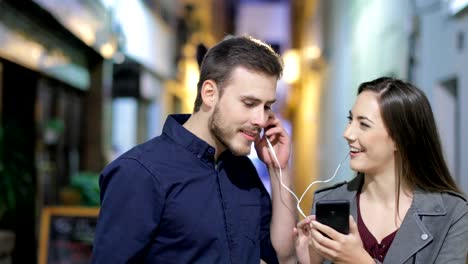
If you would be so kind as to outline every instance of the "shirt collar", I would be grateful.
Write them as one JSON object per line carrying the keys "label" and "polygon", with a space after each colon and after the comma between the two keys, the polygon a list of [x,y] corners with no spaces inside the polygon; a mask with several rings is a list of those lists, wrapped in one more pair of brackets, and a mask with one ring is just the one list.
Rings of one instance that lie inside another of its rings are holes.
{"label": "shirt collar", "polygon": [[190,115],[188,114],[175,114],[173,115],[169,115],[164,125],[163,130],[163,134],[165,134],[172,139],[172,140],[191,152],[199,158],[212,161],[214,159],[215,149],[210,145],[192,133],[182,125],[189,119]]}

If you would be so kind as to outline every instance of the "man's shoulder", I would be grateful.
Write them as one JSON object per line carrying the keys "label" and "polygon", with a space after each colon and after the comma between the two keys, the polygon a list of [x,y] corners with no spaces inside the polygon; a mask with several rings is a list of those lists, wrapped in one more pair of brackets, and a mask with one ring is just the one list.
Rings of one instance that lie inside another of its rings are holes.
{"label": "man's shoulder", "polygon": [[159,135],[143,143],[137,145],[126,151],[107,165],[103,171],[104,173],[109,170],[111,170],[116,167],[134,166],[149,167],[153,166],[163,159],[169,159],[168,153],[175,152],[171,150],[174,146],[167,137],[163,135]]}
{"label": "man's shoulder", "polygon": [[163,134],[135,146],[121,155],[119,158],[122,159],[133,159],[143,161],[148,158],[157,157],[163,157],[167,155],[171,149],[175,147],[176,144],[170,140],[170,138]]}

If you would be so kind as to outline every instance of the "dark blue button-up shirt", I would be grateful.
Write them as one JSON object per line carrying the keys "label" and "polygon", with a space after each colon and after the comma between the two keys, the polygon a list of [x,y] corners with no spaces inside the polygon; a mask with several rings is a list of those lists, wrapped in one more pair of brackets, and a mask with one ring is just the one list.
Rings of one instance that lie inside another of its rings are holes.
{"label": "dark blue button-up shirt", "polygon": [[215,149],[181,126],[190,117],[186,115],[172,115],[166,121],[162,135],[134,148],[117,159],[105,168],[100,177],[101,205],[93,251],[93,263],[247,263],[258,264],[261,258],[268,263],[277,263],[276,255],[270,240],[271,200],[256,172],[255,168],[247,157],[234,156],[226,150],[215,163],[214,157]]}

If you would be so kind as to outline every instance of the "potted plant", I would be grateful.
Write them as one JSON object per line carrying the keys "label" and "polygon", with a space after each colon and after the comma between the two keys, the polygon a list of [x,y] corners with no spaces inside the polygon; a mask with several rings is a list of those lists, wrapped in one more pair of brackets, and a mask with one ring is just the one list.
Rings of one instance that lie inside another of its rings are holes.
{"label": "potted plant", "polygon": [[80,171],[72,175],[69,185],[62,188],[59,194],[61,203],[67,205],[76,205],[92,207],[99,207],[100,203],[99,176],[99,174],[94,172],[88,171]]}

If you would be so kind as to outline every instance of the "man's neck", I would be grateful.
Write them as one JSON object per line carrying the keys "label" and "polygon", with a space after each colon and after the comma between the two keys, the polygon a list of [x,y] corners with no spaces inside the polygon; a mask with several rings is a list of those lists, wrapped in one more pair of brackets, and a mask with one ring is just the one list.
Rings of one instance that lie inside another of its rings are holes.
{"label": "man's neck", "polygon": [[205,117],[202,113],[193,113],[187,121],[183,125],[184,129],[185,128],[193,134],[210,145],[215,149],[215,160],[217,160],[219,156],[225,149],[224,147],[216,138],[210,131],[208,122],[209,118]]}

